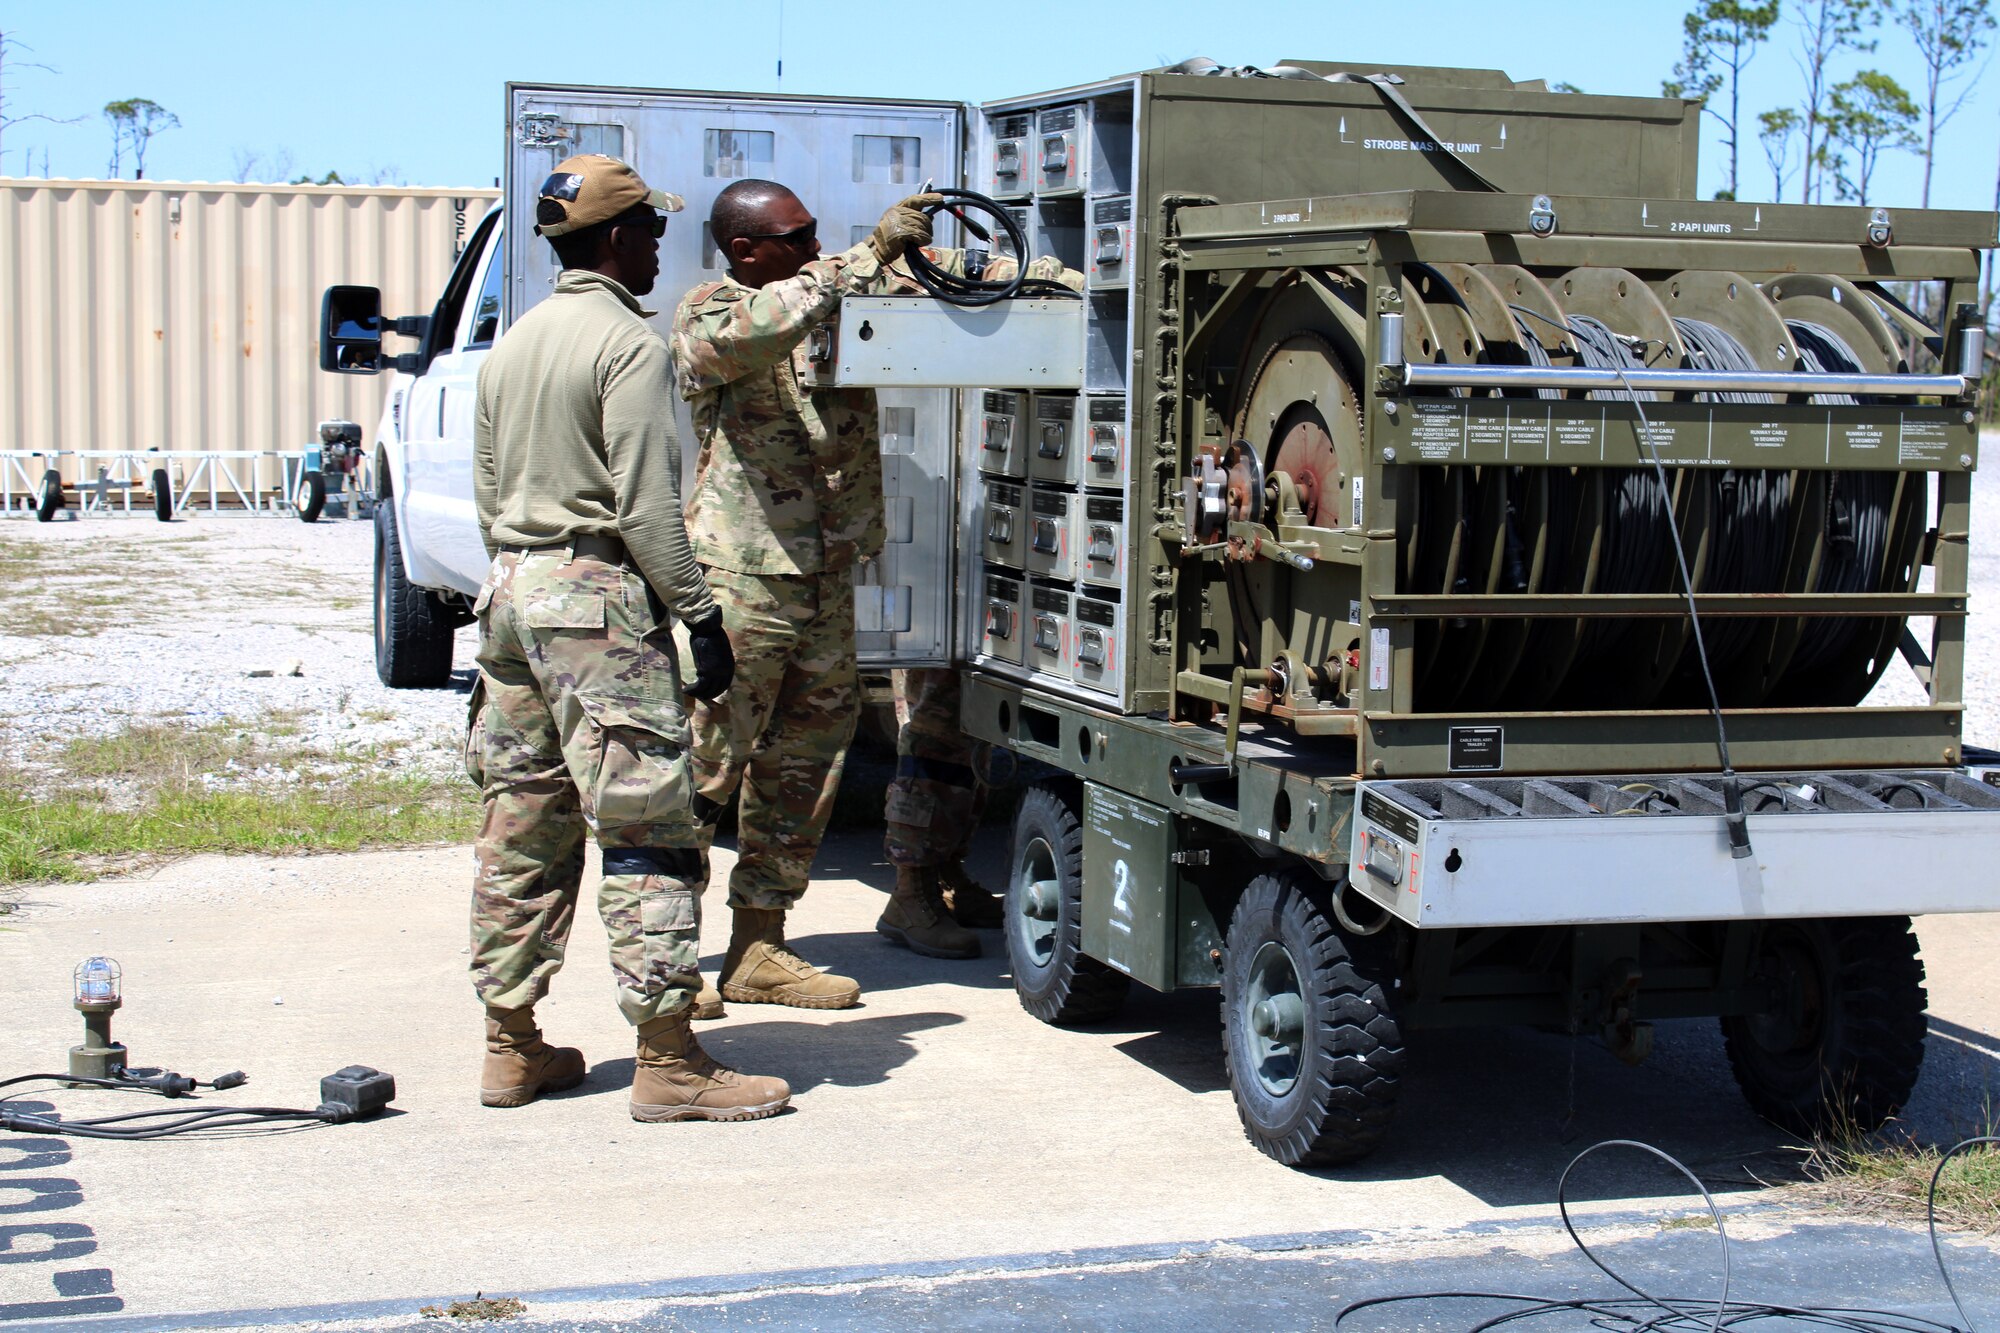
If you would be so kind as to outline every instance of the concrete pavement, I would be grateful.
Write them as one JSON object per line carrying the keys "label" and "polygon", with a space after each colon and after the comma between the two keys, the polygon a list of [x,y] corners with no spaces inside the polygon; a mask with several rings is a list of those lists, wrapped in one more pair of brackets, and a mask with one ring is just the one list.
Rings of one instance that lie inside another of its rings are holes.
{"label": "concrete pavement", "polygon": [[[127,1001],[115,1024],[134,1060],[204,1076],[243,1067],[254,1081],[213,1101],[311,1106],[321,1074],[360,1062],[396,1075],[398,1114],[370,1123],[226,1142],[106,1143],[73,1140],[37,1151],[0,1137],[0,1318],[63,1327],[285,1322],[314,1328],[342,1315],[400,1322],[424,1303],[472,1295],[613,1292],[678,1283],[752,1290],[798,1276],[984,1269],[1003,1257],[1095,1252],[1108,1273],[1138,1254],[1243,1237],[1327,1238],[1545,1224],[1556,1175],[1578,1147],[1609,1136],[1652,1141],[1723,1186],[1783,1174],[1793,1158],[1778,1135],[1749,1115],[1729,1078],[1713,1023],[1665,1024],[1649,1065],[1628,1070],[1594,1044],[1517,1030],[1423,1034],[1390,1144],[1367,1163],[1329,1173],[1278,1168],[1244,1142],[1223,1081],[1213,996],[1137,994],[1117,1020],[1099,1029],[1059,1032],[1017,1008],[996,932],[977,962],[930,961],[887,946],[871,930],[890,878],[875,836],[860,832],[828,844],[792,932],[808,958],[863,979],[866,1007],[834,1014],[740,1006],[702,1037],[722,1060],[793,1081],[796,1110],[757,1124],[638,1126],[625,1115],[632,1038],[614,1008],[595,915],[585,911],[543,1021],[554,1038],[583,1047],[593,1069],[583,1088],[515,1112],[478,1107],[479,1015],[463,974],[470,854],[463,848],[272,860],[193,858],[139,879],[36,889],[0,943],[0,1076],[60,1068],[81,1024],[68,1002],[70,968],[94,951],[124,964]],[[1921,922],[1936,1026],[1911,1126],[1928,1137],[1969,1130],[2000,1081],[2000,919],[1960,918]],[[1685,1202],[1671,1178],[1636,1161],[1611,1165],[1588,1181],[1589,1208],[1615,1214]],[[129,1094],[35,1093],[70,1115],[136,1108]],[[704,935],[712,968],[728,927],[714,894]],[[986,830],[981,869],[996,883],[999,829]]]}

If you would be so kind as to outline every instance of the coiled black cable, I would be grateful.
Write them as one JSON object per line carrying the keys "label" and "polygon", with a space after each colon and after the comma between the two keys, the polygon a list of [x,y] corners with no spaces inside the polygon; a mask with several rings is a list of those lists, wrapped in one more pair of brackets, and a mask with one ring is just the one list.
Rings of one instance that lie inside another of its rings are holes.
{"label": "coiled black cable", "polygon": [[[1670,585],[1670,495],[1646,469],[1605,469],[1607,519],[1604,550],[1594,592],[1611,594],[1665,591]],[[1584,366],[1603,369],[1639,369],[1646,363],[1635,347],[1600,321],[1587,315],[1570,315],[1567,327],[1574,337]],[[1584,638],[1586,651],[1601,652],[1625,636],[1631,629],[1629,623],[1599,623],[1592,625]],[[1592,391],[1591,398],[1635,400],[1637,395],[1627,389]]]}
{"label": "coiled black cable", "polygon": [[[1784,575],[1791,496],[1791,473],[1757,469],[1729,469],[1710,477],[1715,521],[1702,580],[1702,591],[1720,593],[1779,591]],[[1734,335],[1710,322],[1689,318],[1674,319],[1694,368],[1754,372],[1762,368]],[[1722,617],[1709,633],[1711,663],[1718,671],[1730,665],[1756,638],[1759,622],[1746,617]],[[1776,395],[1760,392],[1714,392],[1697,395],[1701,400],[1769,404]],[[1689,665],[1684,664],[1681,675],[1693,674]]]}
{"label": "coiled black cable", "polygon": [[[1676,317],[1673,321],[1686,349],[1692,368],[1726,371],[1756,372],[1763,369],[1735,337],[1716,325],[1699,319]],[[1767,403],[1775,401],[1775,396],[1767,392],[1709,391],[1697,395],[1697,400],[1749,403]]]}
{"label": "coiled black cable", "polygon": [[[1815,593],[1864,593],[1881,591],[1881,576],[1885,566],[1896,473],[1845,471],[1829,474],[1824,517],[1825,550],[1813,588]],[[1856,617],[1821,617],[1807,620],[1787,670],[1788,676],[1838,664],[1854,647],[1857,639],[1876,622]],[[1806,367],[1816,372],[1859,373],[1863,368],[1856,353],[1835,330],[1806,321],[1787,321]],[[1813,395],[1815,404],[1839,405],[1857,402],[1850,394]]]}
{"label": "coiled black cable", "polygon": [[[1716,734],[1716,748],[1724,786],[1725,825],[1733,859],[1748,859],[1754,854],[1742,805],[1740,781],[1731,760],[1725,723],[1696,603],[1693,580],[1679,526],[1671,507],[1672,487],[1639,396],[1624,371],[1644,364],[1638,352],[1641,340],[1620,338],[1604,324],[1588,316],[1571,316],[1564,326],[1575,339],[1586,364],[1617,370],[1624,392],[1610,395],[1630,401],[1639,423],[1638,436],[1650,461],[1660,522],[1673,559],[1670,569],[1679,575],[1679,587],[1687,603],[1693,660],[1699,667]],[[1600,653],[1607,637],[1613,640],[1629,632],[1631,626],[1599,623],[1586,630],[1585,644],[1596,635]],[[1619,485],[1607,527],[1615,529],[1634,491]],[[1647,473],[1637,470],[1633,475],[1644,479]],[[1522,307],[1514,307],[1519,312],[1535,314]]]}
{"label": "coiled black cable", "polygon": [[1060,282],[1027,277],[1029,251],[1025,233],[1007,210],[988,196],[972,191],[953,188],[940,188],[930,191],[946,200],[925,210],[933,216],[947,209],[974,227],[963,215],[966,208],[992,215],[1013,245],[1017,268],[1011,279],[989,280],[948,273],[915,246],[905,250],[903,257],[914,280],[932,297],[961,307],[982,307],[1017,298],[1077,299],[1080,295]]}
{"label": "coiled black cable", "polygon": [[[1806,369],[1815,373],[1860,370],[1859,358],[1839,334],[1823,325],[1801,320],[1788,320],[1787,325]],[[1813,394],[1808,401],[1817,405],[1851,405],[1857,401],[1851,394]]]}
{"label": "coiled black cable", "polygon": [[[1523,354],[1525,364],[1536,367],[1550,367],[1554,364],[1546,349],[1517,308],[1509,308],[1516,331],[1518,344]],[[1535,391],[1535,397],[1542,399],[1562,399],[1563,391],[1553,388],[1543,388]]]}

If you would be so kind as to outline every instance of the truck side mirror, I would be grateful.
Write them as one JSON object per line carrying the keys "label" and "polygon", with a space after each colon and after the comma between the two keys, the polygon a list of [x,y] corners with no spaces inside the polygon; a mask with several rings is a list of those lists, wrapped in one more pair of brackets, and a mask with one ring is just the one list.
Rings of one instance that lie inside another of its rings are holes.
{"label": "truck side mirror", "polygon": [[376,374],[382,370],[382,340],[381,293],[378,287],[335,285],[326,289],[322,304],[320,338],[320,368],[327,372],[353,374]]}

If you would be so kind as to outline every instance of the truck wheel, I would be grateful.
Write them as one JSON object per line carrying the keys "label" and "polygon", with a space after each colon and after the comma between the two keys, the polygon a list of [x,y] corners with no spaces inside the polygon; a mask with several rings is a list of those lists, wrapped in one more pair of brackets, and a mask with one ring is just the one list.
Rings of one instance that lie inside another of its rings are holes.
{"label": "truck wheel", "polygon": [[51,468],[46,470],[38,490],[35,512],[38,522],[49,522],[65,507],[61,475],[58,470]]}
{"label": "truck wheel", "polygon": [[1753,1111],[1776,1125],[1803,1137],[1872,1132],[1905,1105],[1920,1072],[1927,1029],[1925,975],[1909,917],[1888,917],[1779,921],[1766,924],[1758,945],[1753,979],[1776,992],[1777,1006],[1765,1012],[1721,1019],[1729,1064]]}
{"label": "truck wheel", "polygon": [[390,688],[436,688],[449,683],[453,659],[454,631],[441,606],[425,590],[410,583],[404,571],[393,503],[386,498],[375,507],[374,633],[378,678]]}
{"label": "truck wheel", "polygon": [[1225,1063],[1235,1102],[1247,1136],[1262,1152],[1289,1166],[1317,1166],[1356,1160],[1376,1148],[1392,1117],[1404,1063],[1403,1034],[1392,1008],[1389,935],[1350,939],[1335,926],[1327,887],[1297,874],[1265,874],[1252,880],[1234,909],[1226,938],[1221,995]]}
{"label": "truck wheel", "polygon": [[303,470],[294,492],[293,501],[297,515],[302,522],[315,523],[324,511],[327,491],[323,473],[317,470]]}
{"label": "truck wheel", "polygon": [[1009,878],[1004,902],[1007,950],[1018,998],[1024,1010],[1045,1023],[1061,1025],[1078,1024],[1108,1017],[1122,1005],[1130,985],[1130,978],[1081,953],[1082,831],[1074,797],[1053,783],[1032,785],[1023,795],[1015,816]]}
{"label": "truck wheel", "polygon": [[150,476],[154,513],[157,520],[161,522],[172,522],[174,515],[174,507],[170,474],[166,468],[162,467],[153,470]]}

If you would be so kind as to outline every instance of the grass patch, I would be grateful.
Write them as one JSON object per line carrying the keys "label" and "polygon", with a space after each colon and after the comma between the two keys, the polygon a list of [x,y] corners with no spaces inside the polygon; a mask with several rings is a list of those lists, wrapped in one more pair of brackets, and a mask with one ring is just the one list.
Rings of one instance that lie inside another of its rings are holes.
{"label": "grass patch", "polygon": [[[281,714],[254,728],[225,724],[191,729],[148,723],[108,736],[73,739],[58,752],[59,780],[34,792],[18,773],[0,774],[0,883],[71,881],[99,877],[108,870],[199,852],[284,854],[458,841],[472,837],[478,821],[478,794],[463,780],[381,769],[370,756],[273,747],[273,733],[297,732],[297,719]],[[281,780],[249,776],[274,769],[289,775]]]}
{"label": "grass patch", "polygon": [[1666,1231],[1712,1228],[1716,1225],[1714,1217],[1709,1212],[1664,1219],[1659,1223],[1659,1230]]}
{"label": "grass patch", "polygon": [[[212,600],[200,583],[181,584],[177,578],[189,568],[179,558],[190,554],[184,549],[206,540],[199,534],[167,538],[110,538],[79,543],[55,543],[0,536],[0,577],[10,589],[8,616],[0,631],[15,637],[90,637],[116,624],[121,627],[156,620],[184,611],[191,596],[197,603]],[[149,600],[144,593],[165,583],[178,588],[173,610]]]}
{"label": "grass patch", "polygon": [[187,785],[200,775],[221,770],[231,761],[250,760],[257,748],[242,729],[220,725],[192,729],[148,722],[109,735],[79,737],[64,744],[58,752],[60,767],[71,776],[98,779],[120,779],[156,775],[168,783]]}
{"label": "grass patch", "polygon": [[44,563],[51,551],[51,547],[38,543],[24,542],[10,538],[0,538],[0,577],[11,580],[41,572]]}
{"label": "grass patch", "polygon": [[[1947,1148],[1921,1144],[1909,1139],[1859,1138],[1815,1145],[1805,1172],[1818,1187],[1841,1203],[1919,1220],[1925,1218],[1930,1182]],[[1983,1235],[2000,1235],[2000,1147],[1982,1144],[1954,1157],[1938,1182],[1937,1217],[1942,1225]],[[1980,1135],[1995,1133],[1989,1125]]]}

